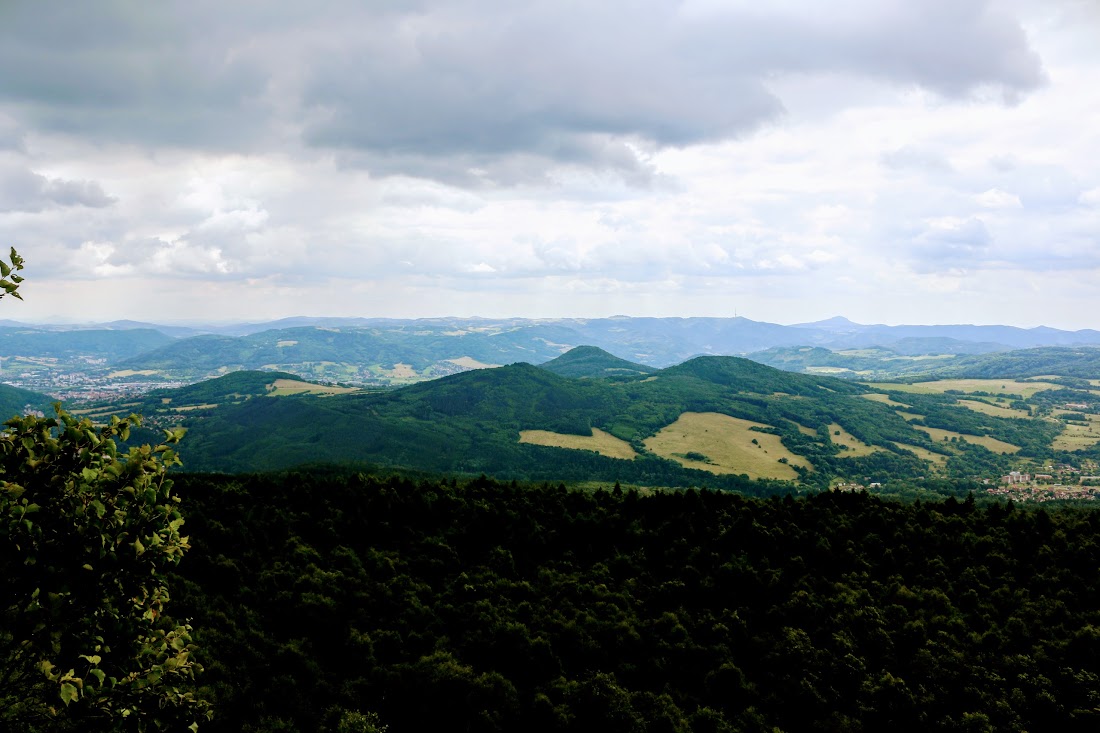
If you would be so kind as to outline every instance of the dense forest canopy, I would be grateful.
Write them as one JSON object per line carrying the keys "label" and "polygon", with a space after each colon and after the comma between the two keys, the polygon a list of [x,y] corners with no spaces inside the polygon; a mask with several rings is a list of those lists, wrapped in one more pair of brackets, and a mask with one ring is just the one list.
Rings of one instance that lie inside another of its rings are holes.
{"label": "dense forest canopy", "polygon": [[207,672],[203,680],[220,711],[210,731],[335,730],[354,713],[373,714],[393,732],[433,730],[478,731],[897,731],[1096,730],[1100,716],[1100,514],[1072,509],[1025,511],[1009,505],[961,501],[892,503],[860,493],[826,493],[804,499],[754,499],[712,490],[641,494],[612,487],[593,492],[493,482],[421,481],[311,472],[276,476],[180,476],[194,548],[173,582],[178,612],[192,616]]}

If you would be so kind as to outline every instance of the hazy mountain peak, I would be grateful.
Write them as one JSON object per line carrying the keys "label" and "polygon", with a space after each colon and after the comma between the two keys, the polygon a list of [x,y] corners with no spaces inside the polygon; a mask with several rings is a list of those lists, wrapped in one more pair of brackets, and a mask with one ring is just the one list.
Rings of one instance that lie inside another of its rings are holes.
{"label": "hazy mountain peak", "polygon": [[792,327],[803,328],[813,328],[822,330],[837,331],[844,331],[861,329],[867,327],[865,325],[856,323],[843,316],[835,316],[830,318],[810,323],[806,323],[792,324]]}

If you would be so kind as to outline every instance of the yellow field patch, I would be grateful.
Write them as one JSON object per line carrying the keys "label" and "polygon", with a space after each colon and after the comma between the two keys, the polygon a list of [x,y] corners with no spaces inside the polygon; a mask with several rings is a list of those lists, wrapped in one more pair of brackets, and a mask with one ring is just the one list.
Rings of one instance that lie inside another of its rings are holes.
{"label": "yellow field patch", "polygon": [[991,416],[1007,418],[1027,418],[1031,416],[1028,411],[1009,408],[974,400],[959,400],[958,404],[974,411]]}
{"label": "yellow field patch", "polygon": [[947,456],[932,452],[922,447],[896,442],[893,444],[905,450],[910,451],[923,460],[933,462],[934,464],[941,465],[946,462]]}
{"label": "yellow field patch", "polygon": [[[657,455],[674,460],[686,467],[698,469],[717,474],[746,474],[751,478],[795,479],[798,475],[791,466],[812,467],[807,460],[790,452],[776,435],[749,430],[753,427],[768,428],[763,424],[716,413],[701,413],[685,412],[678,420],[644,441],[647,448]],[[706,456],[707,461],[695,460],[685,457],[689,452]],[[780,458],[785,458],[788,463],[779,463]]]}
{"label": "yellow field patch", "polygon": [[798,430],[805,435],[812,437],[817,437],[817,431],[812,428],[799,424],[795,423]]}
{"label": "yellow field patch", "polygon": [[914,393],[937,394],[944,393],[951,389],[966,393],[985,392],[991,394],[1021,395],[1025,398],[1031,397],[1038,392],[1059,387],[1055,384],[1044,382],[1021,382],[1009,379],[947,379],[909,384],[867,383],[868,387]]}
{"label": "yellow field patch", "polygon": [[314,384],[300,381],[281,378],[274,381],[267,396],[280,396],[302,394],[307,393],[321,395],[341,394],[358,391],[358,388]]}
{"label": "yellow field patch", "polygon": [[520,431],[519,442],[552,447],[557,447],[580,450],[590,450],[611,458],[631,460],[637,455],[629,443],[597,428],[592,428],[592,436],[571,435],[542,430],[526,430]]}
{"label": "yellow field patch", "polygon": [[122,370],[114,371],[108,374],[106,378],[122,378],[134,376],[149,376],[158,374],[160,370],[153,370]]}
{"label": "yellow field patch", "polygon": [[833,443],[845,447],[839,455],[839,457],[858,457],[868,455],[882,449],[863,442],[847,431],[837,423],[832,423],[829,427],[829,431],[830,437]]}
{"label": "yellow field patch", "polygon": [[174,408],[175,411],[192,411],[196,410],[217,408],[219,404],[213,403],[207,403],[198,405],[182,406]]}
{"label": "yellow field patch", "polygon": [[396,363],[392,370],[388,370],[390,375],[395,378],[414,378],[418,376],[416,372],[410,365],[402,363]]}
{"label": "yellow field patch", "polygon": [[991,437],[966,434],[948,430],[921,426],[913,426],[917,429],[927,433],[934,441],[941,442],[947,439],[954,438],[982,446],[995,453],[1008,454],[1019,452],[1020,447]]}
{"label": "yellow field patch", "polygon": [[893,400],[889,395],[877,393],[872,393],[868,394],[862,394],[861,397],[880,403],[903,408],[908,408],[908,405]]}
{"label": "yellow field patch", "polygon": [[926,416],[918,414],[899,410],[895,412],[904,419],[910,422],[916,420],[922,419]]}
{"label": "yellow field patch", "polygon": [[470,369],[492,368],[500,365],[495,364],[490,364],[481,362],[471,357],[464,356],[459,358],[446,360],[455,365]]}
{"label": "yellow field patch", "polygon": [[292,346],[297,345],[299,342],[296,340],[280,340],[276,342],[276,347],[280,348]]}

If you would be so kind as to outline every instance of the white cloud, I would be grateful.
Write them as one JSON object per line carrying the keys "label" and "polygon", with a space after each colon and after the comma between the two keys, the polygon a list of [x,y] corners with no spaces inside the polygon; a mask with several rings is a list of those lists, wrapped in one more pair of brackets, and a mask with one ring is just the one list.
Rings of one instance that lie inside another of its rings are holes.
{"label": "white cloud", "polygon": [[996,188],[992,188],[974,197],[979,206],[991,209],[1016,208],[1022,207],[1022,203],[1017,195]]}
{"label": "white cloud", "polygon": [[[225,23],[210,29],[203,2],[173,5],[171,24],[159,9],[137,18],[77,10],[57,24],[43,24],[32,4],[0,7],[0,66],[28,71],[0,79],[0,244],[14,243],[28,259],[29,284],[72,293],[73,309],[106,276],[140,297],[97,300],[105,315],[155,317],[193,308],[197,316],[254,318],[307,312],[397,316],[479,312],[498,315],[729,314],[796,322],[841,312],[857,320],[998,320],[997,313],[1069,326],[1100,310],[1093,283],[1100,267],[1100,141],[1088,121],[1100,114],[1098,25],[1072,3],[844,0],[825,13],[808,3],[647,2],[639,5],[473,2],[464,3],[268,5],[263,12],[218,6]],[[1026,275],[1047,297],[1021,309],[1000,284]],[[36,299],[28,287],[27,312],[56,312],[60,298]]]}

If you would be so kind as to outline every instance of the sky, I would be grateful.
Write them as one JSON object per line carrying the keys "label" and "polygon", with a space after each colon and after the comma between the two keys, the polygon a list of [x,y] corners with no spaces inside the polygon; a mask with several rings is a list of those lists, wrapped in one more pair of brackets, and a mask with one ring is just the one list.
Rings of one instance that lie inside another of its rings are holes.
{"label": "sky", "polygon": [[740,316],[784,324],[842,315],[861,323],[996,323],[1100,329],[1100,0],[769,0],[599,0],[465,0],[72,2],[2,0],[0,21],[0,247],[15,246],[27,262],[22,302],[4,298],[0,318],[24,321],[255,321],[291,316],[434,317]]}

